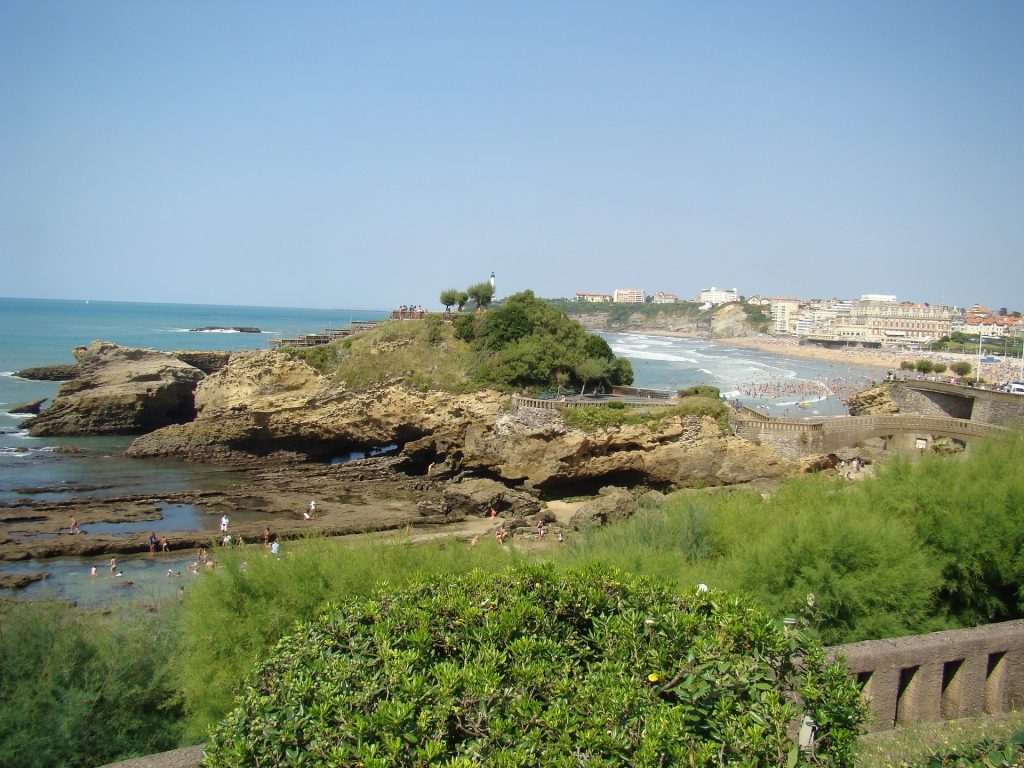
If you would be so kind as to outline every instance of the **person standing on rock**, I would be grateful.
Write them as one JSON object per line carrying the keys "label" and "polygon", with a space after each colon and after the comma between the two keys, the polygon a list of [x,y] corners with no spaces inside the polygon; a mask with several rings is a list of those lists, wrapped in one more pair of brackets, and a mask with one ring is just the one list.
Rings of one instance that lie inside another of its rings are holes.
{"label": "person standing on rock", "polygon": [[222,515],[220,523],[220,530],[222,533],[226,533],[228,529],[229,519],[226,513]]}
{"label": "person standing on rock", "polygon": [[74,515],[70,517],[69,533],[74,534],[78,534],[82,532],[78,526],[77,518]]}
{"label": "person standing on rock", "polygon": [[316,518],[316,504],[315,500],[311,500],[309,504],[309,518]]}

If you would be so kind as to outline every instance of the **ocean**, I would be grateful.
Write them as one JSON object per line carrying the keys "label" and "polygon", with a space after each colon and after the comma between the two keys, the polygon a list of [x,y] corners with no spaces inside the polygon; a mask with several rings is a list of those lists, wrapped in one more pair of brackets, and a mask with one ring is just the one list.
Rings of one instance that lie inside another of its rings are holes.
{"label": "ocean", "polygon": [[[55,394],[59,384],[18,379],[13,373],[26,367],[73,362],[72,348],[100,340],[166,351],[178,349],[265,349],[273,336],[296,336],[351,322],[384,318],[389,312],[376,311],[17,299],[0,299],[0,501],[21,505],[70,498],[80,494],[113,495],[211,489],[234,480],[233,470],[156,460],[129,459],[121,455],[131,437],[32,438],[20,427],[23,417],[7,413],[10,406]],[[813,416],[846,413],[842,397],[878,375],[878,369],[859,368],[723,346],[708,341],[643,335],[603,334],[615,352],[632,360],[636,386],[674,390],[700,383],[713,384],[729,397],[774,415]],[[48,571],[52,577],[19,593],[28,597],[49,595],[88,604],[107,601],[119,594],[111,578],[86,578],[94,564],[105,577],[105,558],[65,558],[48,562],[0,563],[0,572]],[[191,556],[151,559],[144,556],[122,559],[131,570],[136,595],[161,597],[182,583],[165,577],[165,569],[182,570]],[[177,530],[205,530],[215,524],[209,516],[190,509],[169,510]],[[257,327],[261,333],[197,330],[210,328]],[[0,525],[0,534],[18,532],[15,525]],[[62,444],[76,447],[73,453],[56,451]]]}

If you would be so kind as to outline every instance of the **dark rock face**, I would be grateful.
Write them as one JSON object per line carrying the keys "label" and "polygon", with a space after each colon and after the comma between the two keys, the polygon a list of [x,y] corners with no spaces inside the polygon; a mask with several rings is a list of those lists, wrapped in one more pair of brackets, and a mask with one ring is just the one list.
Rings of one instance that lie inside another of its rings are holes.
{"label": "dark rock face", "polygon": [[537,514],[540,510],[540,504],[537,499],[527,493],[509,488],[501,482],[484,478],[462,480],[464,481],[446,486],[443,496],[443,508],[447,521],[462,520],[468,517],[486,517],[491,509],[507,518],[525,517]]}
{"label": "dark rock face", "polygon": [[594,526],[598,526],[616,522],[629,518],[636,512],[638,505],[632,494],[624,489],[609,486],[601,489],[597,498],[581,506],[574,515],[570,524],[573,529],[581,530]]}
{"label": "dark rock face", "polygon": [[38,399],[15,405],[9,409],[9,413],[16,414],[39,414],[43,403],[45,403],[48,398],[40,398]]}
{"label": "dark rock face", "polygon": [[79,364],[56,364],[52,365],[35,367],[24,369],[15,373],[14,376],[25,379],[43,381],[67,381],[75,378],[79,372]]}
{"label": "dark rock face", "polygon": [[165,426],[189,421],[195,416],[194,389],[204,375],[200,370],[166,353],[127,348],[105,342],[95,342],[87,348],[75,348],[74,353],[81,369],[78,377],[61,385],[50,407],[23,425],[34,436],[124,434],[140,434]]}
{"label": "dark rock face", "polygon": [[198,369],[208,375],[223,369],[229,362],[232,352],[228,351],[177,350],[169,353],[179,360]]}

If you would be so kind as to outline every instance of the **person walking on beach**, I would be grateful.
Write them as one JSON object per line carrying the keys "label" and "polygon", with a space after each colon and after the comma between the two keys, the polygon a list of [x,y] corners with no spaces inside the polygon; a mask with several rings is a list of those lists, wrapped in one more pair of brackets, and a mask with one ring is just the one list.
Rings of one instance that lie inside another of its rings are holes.
{"label": "person walking on beach", "polygon": [[149,550],[150,554],[154,554],[156,549],[157,543],[157,538],[154,532],[151,532],[149,536]]}
{"label": "person walking on beach", "polygon": [[309,518],[316,518],[316,504],[315,500],[311,500],[309,504]]}

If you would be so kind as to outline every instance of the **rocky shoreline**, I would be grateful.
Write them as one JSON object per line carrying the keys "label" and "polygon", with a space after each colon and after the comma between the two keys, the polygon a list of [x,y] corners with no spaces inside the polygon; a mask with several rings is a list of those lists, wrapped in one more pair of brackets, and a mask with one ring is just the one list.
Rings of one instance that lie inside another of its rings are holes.
{"label": "rocky shoreline", "polygon": [[[672,416],[654,426],[628,425],[589,432],[566,427],[557,411],[510,410],[507,394],[486,390],[469,393],[419,392],[396,382],[351,392],[282,352],[261,350],[230,355],[209,374],[174,354],[129,349],[101,342],[76,350],[80,374],[61,387],[51,406],[25,424],[35,434],[139,434],[126,454],[131,457],[215,464],[242,470],[245,478],[221,490],[109,497],[79,489],[71,500],[16,502],[0,507],[0,560],[136,553],[149,550],[149,531],[144,528],[125,534],[88,532],[90,525],[158,521],[163,505],[190,505],[211,521],[202,532],[160,530],[172,551],[208,546],[219,537],[214,522],[221,514],[236,515],[230,533],[247,541],[261,541],[266,526],[282,539],[320,533],[329,536],[416,526],[440,526],[486,516],[492,507],[512,533],[554,519],[546,502],[570,495],[595,495],[592,508],[578,510],[570,527],[598,524],[632,508],[628,500],[648,490],[735,485],[784,477],[800,469],[770,449],[724,433],[711,417]],[[389,447],[387,455],[333,464],[339,455]],[[301,514],[314,498],[321,514],[309,521]],[[71,534],[68,529],[72,516],[85,534]],[[609,501],[611,485],[623,490]]]}

